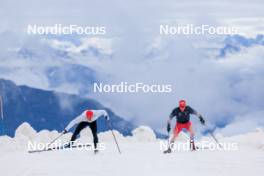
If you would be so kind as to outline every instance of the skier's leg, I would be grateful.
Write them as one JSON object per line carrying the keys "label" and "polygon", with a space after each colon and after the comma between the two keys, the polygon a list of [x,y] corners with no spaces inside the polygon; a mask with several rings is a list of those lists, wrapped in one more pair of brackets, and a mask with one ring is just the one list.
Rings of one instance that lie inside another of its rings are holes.
{"label": "skier's leg", "polygon": [[190,149],[192,150],[196,150],[196,149],[194,141],[194,134],[195,136],[193,128],[191,123],[189,123],[188,129],[187,129],[190,134]]}
{"label": "skier's leg", "polygon": [[182,129],[180,125],[180,124],[177,123],[174,130],[172,139],[171,140],[169,144],[168,150],[172,150],[171,149],[173,146],[175,141]]}
{"label": "skier's leg", "polygon": [[170,142],[170,143],[174,143],[174,142],[178,136],[180,132],[179,126],[178,128],[176,124],[176,126],[174,130],[173,136]]}
{"label": "skier's leg", "polygon": [[80,123],[79,123],[74,132],[72,136],[70,141],[71,143],[76,140],[77,136],[80,134],[81,130],[82,130],[90,124],[87,122],[82,122]]}
{"label": "skier's leg", "polygon": [[180,134],[181,128],[180,124],[177,123],[174,130],[172,139],[171,140],[169,143],[168,149],[163,152],[164,153],[170,153],[172,152],[171,148],[172,150],[173,146],[175,140],[178,136],[179,132]]}
{"label": "skier's leg", "polygon": [[98,138],[97,133],[97,122],[95,121],[91,123],[90,122],[89,126],[92,132],[94,145],[94,149],[97,149]]}
{"label": "skier's leg", "polygon": [[194,140],[194,136],[195,134],[193,130],[192,125],[190,125],[189,128],[189,130],[188,130],[190,134],[190,139],[193,140]]}

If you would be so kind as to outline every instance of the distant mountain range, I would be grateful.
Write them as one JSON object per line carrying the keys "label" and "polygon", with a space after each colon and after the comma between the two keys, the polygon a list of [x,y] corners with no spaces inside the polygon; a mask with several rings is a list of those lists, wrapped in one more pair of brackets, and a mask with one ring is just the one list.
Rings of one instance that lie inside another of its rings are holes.
{"label": "distant mountain range", "polygon": [[[101,104],[95,100],[90,99],[81,97],[76,95],[73,95],[51,91],[46,91],[26,86],[18,86],[11,81],[2,79],[0,79],[0,94],[3,98],[4,106],[4,119],[0,123],[0,135],[6,134],[5,135],[13,136],[17,127],[24,122],[30,123],[32,127],[38,131],[43,129],[54,130],[62,131],[69,122],[83,111],[86,109],[105,109],[109,114],[114,128],[124,135],[130,135],[132,130],[135,128],[135,125],[125,120],[121,117],[117,115],[110,109],[105,107]],[[108,128],[104,118],[99,118],[98,125],[99,131],[104,131],[108,130]]]}
{"label": "distant mountain range", "polygon": [[[76,38],[74,41],[69,39],[60,39],[57,37],[28,37],[16,40],[16,35],[11,32],[6,32],[4,33],[0,33],[0,41],[9,41],[1,45],[0,60],[0,77],[6,79],[11,80],[21,85],[26,85],[37,88],[48,90],[53,90],[66,93],[82,95],[86,95],[90,93],[90,88],[92,83],[100,81],[96,71],[93,67],[92,61],[105,60],[110,60],[112,56],[112,53],[109,39],[87,38]],[[18,77],[15,75],[23,75],[23,77]]]}

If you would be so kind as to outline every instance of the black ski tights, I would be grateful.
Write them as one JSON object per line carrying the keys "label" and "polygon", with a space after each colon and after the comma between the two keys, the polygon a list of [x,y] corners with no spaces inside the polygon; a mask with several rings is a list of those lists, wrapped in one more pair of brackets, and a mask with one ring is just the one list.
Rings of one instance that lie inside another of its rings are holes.
{"label": "black ski tights", "polygon": [[96,150],[98,141],[97,130],[97,125],[96,121],[90,123],[88,122],[83,122],[79,123],[74,132],[72,136],[70,141],[72,142],[76,140],[77,136],[79,135],[82,130],[88,126],[89,126],[92,132],[93,137],[94,147]]}

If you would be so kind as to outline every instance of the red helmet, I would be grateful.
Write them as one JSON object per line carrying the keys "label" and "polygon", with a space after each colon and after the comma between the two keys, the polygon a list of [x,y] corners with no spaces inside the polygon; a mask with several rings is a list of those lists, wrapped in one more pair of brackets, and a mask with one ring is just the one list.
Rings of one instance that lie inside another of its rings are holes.
{"label": "red helmet", "polygon": [[183,109],[186,107],[186,101],[184,100],[180,100],[179,102],[179,106],[182,110]]}
{"label": "red helmet", "polygon": [[89,110],[87,111],[86,112],[86,117],[90,122],[93,116],[93,111]]}

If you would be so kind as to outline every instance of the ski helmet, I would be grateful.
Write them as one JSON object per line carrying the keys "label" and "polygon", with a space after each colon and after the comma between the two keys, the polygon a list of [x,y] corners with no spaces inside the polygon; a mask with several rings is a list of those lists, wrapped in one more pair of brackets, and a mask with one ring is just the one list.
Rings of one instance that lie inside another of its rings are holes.
{"label": "ski helmet", "polygon": [[93,116],[93,111],[89,110],[87,111],[86,112],[86,117],[90,122]]}
{"label": "ski helmet", "polygon": [[180,100],[179,102],[179,106],[182,110],[183,109],[186,107],[186,101],[184,100]]}

